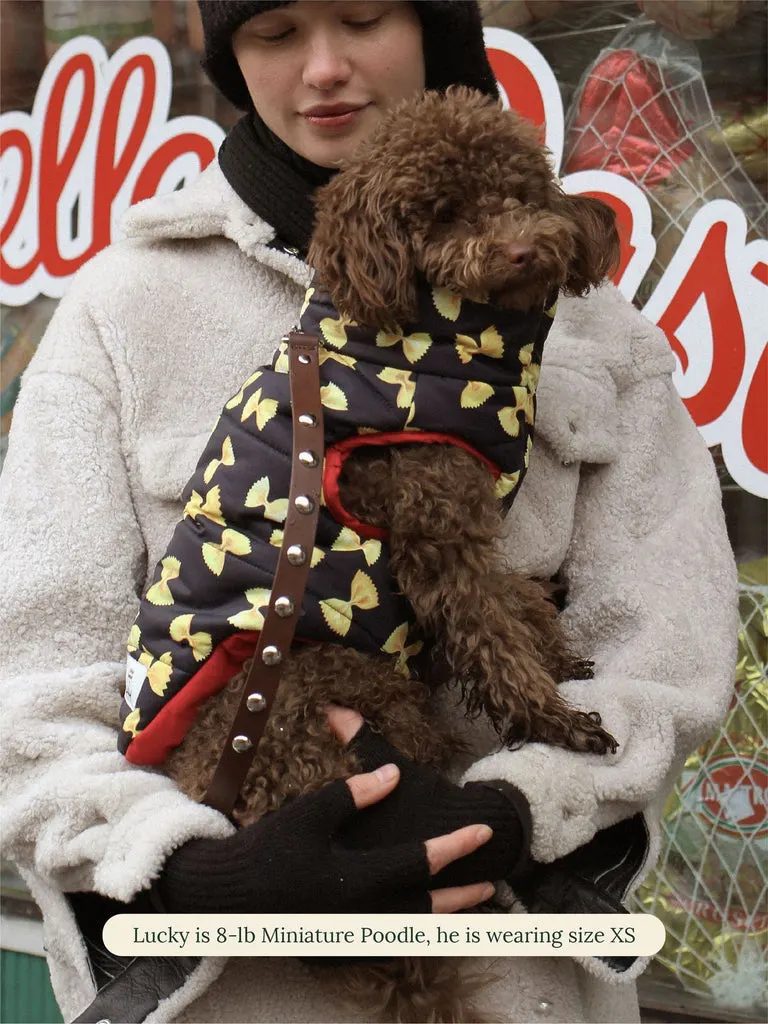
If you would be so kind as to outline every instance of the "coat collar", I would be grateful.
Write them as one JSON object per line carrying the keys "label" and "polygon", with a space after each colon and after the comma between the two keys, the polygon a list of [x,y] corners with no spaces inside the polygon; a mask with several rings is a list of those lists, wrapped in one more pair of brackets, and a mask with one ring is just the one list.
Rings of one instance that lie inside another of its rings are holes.
{"label": "coat collar", "polygon": [[287,276],[305,289],[311,276],[308,266],[292,255],[270,248],[269,244],[276,236],[275,229],[250,209],[237,195],[224,177],[217,161],[213,161],[190,185],[176,192],[148,199],[130,208],[121,220],[120,229],[126,237],[154,241],[224,237],[232,240],[246,256],[253,258]]}

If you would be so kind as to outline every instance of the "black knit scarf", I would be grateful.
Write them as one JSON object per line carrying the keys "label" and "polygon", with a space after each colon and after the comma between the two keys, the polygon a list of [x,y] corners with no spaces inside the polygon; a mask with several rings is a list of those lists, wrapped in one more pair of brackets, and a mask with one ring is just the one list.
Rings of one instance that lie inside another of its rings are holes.
{"label": "black knit scarf", "polygon": [[269,129],[255,112],[251,111],[238,122],[228,134],[219,151],[219,163],[225,177],[237,194],[253,212],[276,229],[276,238],[270,245],[275,248],[294,249],[300,257],[305,258],[313,226],[314,211],[313,194],[318,187],[330,181],[337,171],[319,166],[298,155]]}

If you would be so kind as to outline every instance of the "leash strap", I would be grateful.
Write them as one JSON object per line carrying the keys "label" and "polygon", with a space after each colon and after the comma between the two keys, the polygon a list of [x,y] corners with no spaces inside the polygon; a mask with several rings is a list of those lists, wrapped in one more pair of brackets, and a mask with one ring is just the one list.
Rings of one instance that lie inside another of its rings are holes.
{"label": "leash strap", "polygon": [[289,365],[293,436],[289,506],[269,605],[243,691],[242,698],[217,766],[203,802],[231,817],[237,799],[262,737],[278,691],[284,659],[289,653],[300,614],[315,542],[321,495],[324,452],[324,435],[319,373],[318,340],[315,336],[292,331],[288,336]]}

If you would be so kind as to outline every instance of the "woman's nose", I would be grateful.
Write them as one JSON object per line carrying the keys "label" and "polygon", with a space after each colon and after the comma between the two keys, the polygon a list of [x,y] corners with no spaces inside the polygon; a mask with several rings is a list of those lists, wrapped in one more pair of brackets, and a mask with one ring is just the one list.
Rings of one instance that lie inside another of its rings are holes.
{"label": "woman's nose", "polygon": [[336,86],[345,84],[351,76],[351,62],[347,55],[343,43],[332,33],[317,33],[308,42],[303,71],[303,83],[307,86],[324,91],[328,91]]}

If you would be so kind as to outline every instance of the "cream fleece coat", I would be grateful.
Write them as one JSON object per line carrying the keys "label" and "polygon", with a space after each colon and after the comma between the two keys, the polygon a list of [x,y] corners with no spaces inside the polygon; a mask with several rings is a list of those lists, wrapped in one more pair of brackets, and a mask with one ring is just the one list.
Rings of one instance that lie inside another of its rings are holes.
{"label": "cream fleece coat", "polygon": [[[125,217],[125,238],[97,256],[76,275],[23,379],[2,480],[0,571],[2,641],[4,849],[19,867],[44,913],[46,942],[54,987],[66,1019],[78,1014],[94,995],[83,945],[62,891],[92,889],[124,901],[151,883],[170,851],[194,836],[225,836],[232,828],[219,813],[188,800],[160,773],[132,766],[115,750],[126,637],[143,589],[181,514],[180,496],[223,404],[296,320],[309,271],[297,258],[265,247],[275,232],[240,202],[214,164],[188,189],[140,204]],[[505,556],[516,569],[546,578],[562,567],[570,587],[566,619],[584,655],[597,663],[593,681],[565,683],[563,691],[573,703],[598,712],[621,746],[615,756],[589,756],[533,744],[515,752],[499,751],[487,726],[465,723],[475,756],[454,767],[466,779],[508,779],[528,795],[534,820],[533,856],[550,861],[584,844],[602,827],[644,811],[651,835],[648,867],[658,854],[658,809],[686,754],[716,728],[729,703],[737,632],[735,573],[711,459],[672,384],[673,358],[664,337],[609,285],[581,300],[562,300],[545,349],[532,465],[510,514]],[[320,983],[296,960],[207,959],[148,1021],[340,1021],[354,1019],[335,1001],[332,972]],[[597,961],[511,958],[495,963],[501,978],[486,990],[485,1007],[495,1021],[636,1021],[635,968],[616,979]]]}

